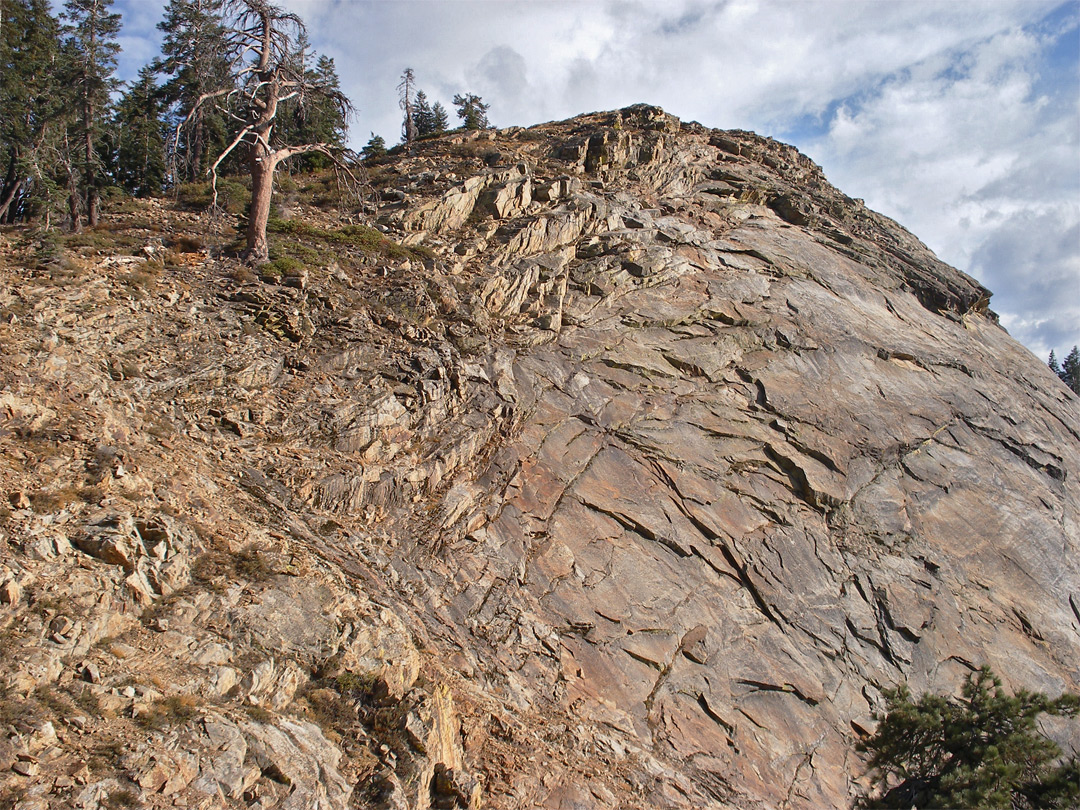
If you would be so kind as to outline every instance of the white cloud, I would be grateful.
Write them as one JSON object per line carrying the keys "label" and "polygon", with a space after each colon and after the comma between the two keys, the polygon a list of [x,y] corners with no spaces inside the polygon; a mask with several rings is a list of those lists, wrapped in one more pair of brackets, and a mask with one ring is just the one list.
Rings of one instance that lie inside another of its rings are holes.
{"label": "white cloud", "polygon": [[1039,91],[1041,56],[1048,43],[1048,37],[1012,26],[960,50],[939,54],[889,78],[875,94],[838,109],[826,134],[806,148],[821,162],[833,168],[831,179],[848,193],[864,197],[869,205],[900,220],[945,260],[976,276],[996,294],[993,303],[1014,335],[1040,355],[1080,342],[1080,152],[1077,148],[1080,100],[1057,104]]}
{"label": "white cloud", "polygon": [[153,0],[129,0],[114,4],[114,11],[121,13],[122,26],[118,40],[122,50],[118,58],[117,73],[122,80],[134,80],[139,70],[159,55],[161,38],[156,26],[163,16],[164,3]]}

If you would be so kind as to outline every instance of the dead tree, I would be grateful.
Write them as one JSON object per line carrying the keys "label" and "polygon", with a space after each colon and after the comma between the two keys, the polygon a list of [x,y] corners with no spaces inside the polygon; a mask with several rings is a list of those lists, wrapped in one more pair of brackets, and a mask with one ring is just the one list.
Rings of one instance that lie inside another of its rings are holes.
{"label": "dead tree", "polygon": [[399,104],[404,114],[402,129],[402,137],[407,149],[411,149],[417,135],[414,106],[415,86],[415,81],[413,69],[408,67],[403,72],[401,81],[398,86],[399,96]]}
{"label": "dead tree", "polygon": [[303,104],[319,99],[332,102],[344,117],[352,110],[348,100],[337,88],[319,84],[305,71],[303,62],[292,57],[305,32],[304,24],[297,15],[283,10],[264,0],[229,0],[226,4],[226,35],[231,59],[233,84],[202,95],[180,127],[191,121],[196,110],[205,103],[218,103],[237,123],[238,129],[229,144],[216,159],[208,171],[214,182],[216,200],[217,170],[225,159],[238,148],[247,149],[247,165],[251,178],[251,198],[244,258],[250,263],[259,264],[268,261],[267,226],[271,204],[275,171],[280,162],[294,156],[316,152],[324,154],[348,172],[341,160],[343,150],[331,143],[286,144],[275,139],[274,127],[280,104],[292,98]]}

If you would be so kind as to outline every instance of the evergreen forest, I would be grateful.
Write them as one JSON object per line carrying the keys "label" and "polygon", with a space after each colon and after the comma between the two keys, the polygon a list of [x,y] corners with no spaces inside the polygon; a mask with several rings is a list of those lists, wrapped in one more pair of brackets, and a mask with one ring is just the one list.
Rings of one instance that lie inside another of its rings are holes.
{"label": "evergreen forest", "polygon": [[[186,185],[211,182],[215,205],[219,203],[219,178],[241,176],[250,193],[245,257],[254,264],[268,259],[265,232],[276,171],[295,172],[333,168],[351,182],[362,174],[361,157],[379,157],[387,148],[377,135],[359,157],[348,151],[346,137],[352,106],[342,92],[334,61],[313,51],[301,18],[265,0],[169,0],[158,27],[163,34],[161,52],[128,83],[115,76],[122,21],[111,0],[67,0],[56,15],[49,0],[0,0],[0,224],[28,223],[73,233],[99,225],[103,199],[120,195],[145,197],[175,194]],[[407,68],[401,89],[404,114],[403,143],[448,130],[448,111],[416,86],[412,70]],[[487,127],[486,106],[479,97],[468,93],[455,99],[465,128]]]}
{"label": "evergreen forest", "polygon": [[1048,360],[1048,367],[1075,393],[1080,394],[1080,347],[1074,345],[1063,361],[1059,362],[1054,351],[1051,351]]}

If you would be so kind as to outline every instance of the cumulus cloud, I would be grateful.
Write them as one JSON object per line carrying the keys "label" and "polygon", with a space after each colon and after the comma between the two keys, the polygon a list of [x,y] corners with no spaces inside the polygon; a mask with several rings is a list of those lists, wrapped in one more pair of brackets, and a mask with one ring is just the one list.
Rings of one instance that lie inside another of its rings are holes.
{"label": "cumulus cloud", "polygon": [[507,101],[519,107],[528,102],[532,98],[526,73],[526,61],[516,50],[508,46],[502,45],[491,49],[473,66],[466,70],[466,75],[470,86],[474,88],[482,95]]}
{"label": "cumulus cloud", "polygon": [[119,77],[126,81],[134,80],[139,70],[160,54],[161,33],[155,27],[163,17],[164,3],[128,1],[116,3],[113,10],[121,12],[122,27],[118,39],[121,49],[117,62],[117,72]]}
{"label": "cumulus cloud", "polygon": [[832,179],[849,193],[864,197],[869,205],[901,221],[947,261],[974,275],[995,293],[993,304],[1012,333],[1041,356],[1053,348],[1060,350],[1080,340],[1080,161],[1077,140],[1080,103],[1045,93],[1039,72],[1046,68],[1044,54],[1059,34],[1012,27],[972,43],[933,55],[887,77],[876,91],[837,108],[825,133],[804,147],[831,171]]}
{"label": "cumulus cloud", "polygon": [[[278,0],[306,20],[314,47],[335,59],[343,86],[359,110],[353,129],[357,147],[374,131],[394,141],[401,128],[395,88],[402,70],[411,66],[430,99],[448,106],[454,93],[475,92],[491,105],[490,118],[497,126],[525,125],[638,102],[656,103],[678,116],[716,127],[750,129],[791,142],[810,154],[841,189],[902,222],[944,259],[979,278],[996,293],[993,304],[1013,333],[1038,354],[1080,343],[1080,318],[1066,300],[1080,300],[1076,231],[1080,216],[1080,122],[1077,42],[1080,5],[1076,0],[986,0],[982,2],[831,0],[400,0]],[[143,18],[165,0],[118,0],[118,6]]]}

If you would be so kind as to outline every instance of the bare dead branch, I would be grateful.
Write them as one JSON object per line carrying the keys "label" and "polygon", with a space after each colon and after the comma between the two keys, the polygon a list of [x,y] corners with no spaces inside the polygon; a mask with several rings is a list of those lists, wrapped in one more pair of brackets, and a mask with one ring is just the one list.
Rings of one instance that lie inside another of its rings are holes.
{"label": "bare dead branch", "polygon": [[233,141],[217,158],[208,171],[212,178],[213,200],[212,205],[215,210],[218,208],[217,201],[217,171],[218,167],[223,161],[243,140],[253,129],[250,125],[241,130]]}

